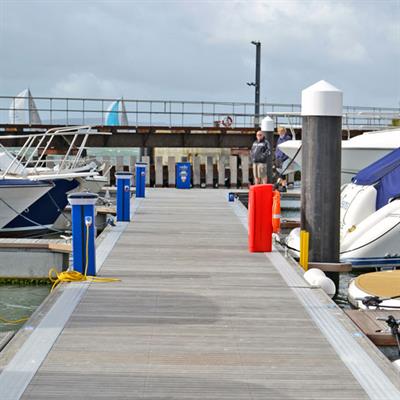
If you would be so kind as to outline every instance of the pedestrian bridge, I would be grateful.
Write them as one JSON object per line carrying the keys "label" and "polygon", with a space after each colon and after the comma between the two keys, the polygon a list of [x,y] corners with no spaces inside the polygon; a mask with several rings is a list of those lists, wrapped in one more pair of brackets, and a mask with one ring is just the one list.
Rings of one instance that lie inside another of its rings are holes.
{"label": "pedestrian bridge", "polygon": [[[41,131],[54,127],[76,125],[90,125],[102,131],[110,131],[114,134],[106,137],[92,136],[86,145],[94,147],[193,147],[216,148],[250,147],[260,119],[267,115],[273,118],[276,126],[282,125],[290,129],[295,136],[301,137],[301,105],[297,104],[260,103],[260,116],[254,115],[254,103],[157,100],[145,100],[94,98],[33,97],[28,89],[17,96],[0,96],[0,134],[11,133],[23,133]],[[395,108],[346,106],[343,111],[343,138],[353,136],[367,130],[383,129],[400,121],[400,110]],[[16,142],[10,145],[20,145]],[[60,140],[59,146],[63,145]]]}

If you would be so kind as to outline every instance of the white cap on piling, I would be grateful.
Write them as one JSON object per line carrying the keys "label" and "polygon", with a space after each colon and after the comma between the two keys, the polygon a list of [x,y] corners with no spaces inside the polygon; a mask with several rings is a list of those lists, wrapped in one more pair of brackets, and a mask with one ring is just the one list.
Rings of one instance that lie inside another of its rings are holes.
{"label": "white cap on piling", "polygon": [[261,130],[265,132],[273,132],[274,130],[274,121],[271,117],[267,116],[261,120]]}
{"label": "white cap on piling", "polygon": [[343,92],[324,80],[322,80],[307,88],[302,91],[301,112],[301,116],[342,116],[343,100]]}

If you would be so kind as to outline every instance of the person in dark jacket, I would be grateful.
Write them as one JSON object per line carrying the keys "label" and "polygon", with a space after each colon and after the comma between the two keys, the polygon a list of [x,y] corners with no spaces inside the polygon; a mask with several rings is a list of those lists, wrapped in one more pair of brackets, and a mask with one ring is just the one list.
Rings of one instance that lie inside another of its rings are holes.
{"label": "person in dark jacket", "polygon": [[[287,129],[281,126],[277,128],[278,130],[279,137],[277,141],[275,155],[275,161],[276,169],[284,170],[286,166],[284,164],[287,159],[288,161],[288,156],[281,151],[278,147],[278,145],[292,139],[292,135],[285,130]],[[279,190],[286,193],[287,189],[286,187],[287,185],[286,178],[286,174],[280,174],[278,181],[278,183],[280,186]]]}
{"label": "person in dark jacket", "polygon": [[258,131],[256,135],[256,141],[253,143],[250,154],[253,165],[253,172],[255,184],[267,183],[267,157],[271,154],[269,142],[265,138],[265,136],[262,131]]}

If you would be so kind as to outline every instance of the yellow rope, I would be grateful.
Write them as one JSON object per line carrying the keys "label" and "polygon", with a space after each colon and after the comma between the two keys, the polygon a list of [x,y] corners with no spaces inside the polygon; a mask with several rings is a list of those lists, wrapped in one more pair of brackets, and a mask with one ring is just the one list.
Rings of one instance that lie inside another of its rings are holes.
{"label": "yellow rope", "polygon": [[0,317],[0,322],[4,323],[5,324],[18,324],[27,321],[29,317],[25,317],[20,319],[14,320],[9,320],[2,317]]}
{"label": "yellow rope", "polygon": [[87,276],[87,271],[89,259],[89,229],[90,225],[86,223],[86,260],[85,265],[84,274],[77,271],[72,271],[58,272],[55,268],[49,269],[49,279],[53,284],[51,291],[61,282],[77,282],[81,281],[100,282],[115,282],[121,280],[117,278],[104,278],[92,276]]}
{"label": "yellow rope", "polygon": [[84,275],[77,271],[71,271],[59,272],[53,268],[49,272],[49,278],[52,283],[53,281],[52,291],[60,282],[78,282],[82,281],[99,282],[113,282],[120,281],[120,279],[114,278],[105,278],[93,276]]}
{"label": "yellow rope", "polygon": [[[87,223],[86,228],[86,257],[85,270],[84,275],[77,271],[72,271],[58,272],[55,268],[51,268],[48,274],[49,280],[53,283],[51,291],[61,282],[79,282],[83,281],[98,282],[115,282],[121,280],[117,278],[104,278],[93,276],[87,276],[87,272],[89,257],[88,258],[89,248],[89,226]],[[27,321],[30,317],[25,317],[20,319],[14,320],[9,320],[4,318],[0,316],[0,322],[7,324],[18,324]]]}

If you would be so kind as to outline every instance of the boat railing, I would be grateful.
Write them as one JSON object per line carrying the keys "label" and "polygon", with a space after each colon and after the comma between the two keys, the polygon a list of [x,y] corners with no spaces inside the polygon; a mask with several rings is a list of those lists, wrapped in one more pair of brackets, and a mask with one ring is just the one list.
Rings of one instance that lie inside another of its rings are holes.
{"label": "boat railing", "polygon": [[[9,161],[7,167],[1,166],[1,176],[2,180],[8,174],[28,175],[29,173],[36,174],[39,168],[47,167],[46,154],[55,137],[61,137],[67,142],[68,146],[66,151],[57,162],[57,166],[47,173],[54,175],[62,175],[71,172],[85,161],[82,156],[89,136],[94,135],[111,135],[107,132],[100,132],[93,130],[90,125],[82,126],[55,128],[50,129],[43,133],[38,133],[22,135],[7,135],[1,136],[0,140],[27,139],[14,155],[7,147],[0,143],[0,145],[4,158]],[[67,137],[71,138],[68,142]]]}

